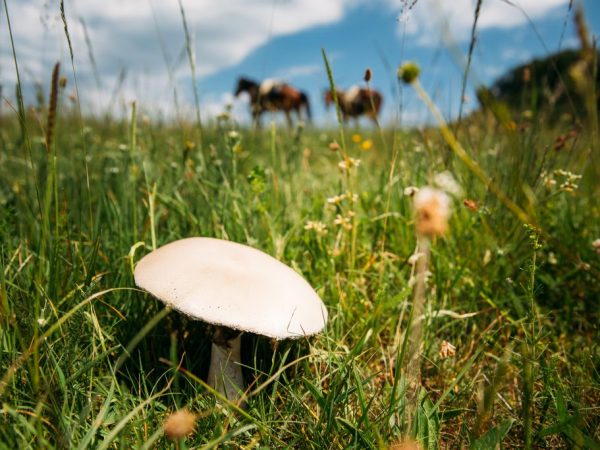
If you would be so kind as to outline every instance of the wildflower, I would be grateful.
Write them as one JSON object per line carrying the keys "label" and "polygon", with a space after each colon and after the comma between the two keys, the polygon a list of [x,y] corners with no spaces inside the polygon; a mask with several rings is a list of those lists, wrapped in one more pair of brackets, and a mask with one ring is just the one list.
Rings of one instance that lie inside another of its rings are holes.
{"label": "wildflower", "polygon": [[373,142],[371,139],[367,139],[363,141],[361,145],[362,150],[367,151],[371,150],[371,149],[373,146]]}
{"label": "wildflower", "polygon": [[455,355],[456,351],[456,347],[447,341],[445,339],[441,344],[439,352],[439,354],[442,359],[446,359],[447,358]]}
{"label": "wildflower", "polygon": [[352,157],[346,157],[345,159],[339,162],[338,166],[342,172],[350,170],[351,168],[358,167],[361,163],[360,159],[350,158]]}
{"label": "wildflower", "polygon": [[37,319],[37,322],[40,327],[43,327],[47,324],[47,320],[43,317]]}
{"label": "wildflower", "polygon": [[353,142],[358,144],[359,143],[362,141],[362,136],[359,134],[353,134],[351,138]]}
{"label": "wildflower", "polygon": [[592,247],[595,251],[596,253],[600,254],[600,238],[595,240],[592,243]]}
{"label": "wildflower", "polygon": [[181,439],[194,432],[196,423],[196,415],[190,412],[186,409],[182,409],[170,415],[163,424],[164,431],[167,437],[171,440]]}
{"label": "wildflower", "polygon": [[354,193],[350,192],[352,191],[347,191],[344,195],[345,198],[351,203],[355,203],[357,202],[359,198],[358,194]]}
{"label": "wildflower", "polygon": [[327,203],[333,205],[339,205],[344,200],[345,196],[343,194],[341,195],[337,195],[330,197],[327,198]]}
{"label": "wildflower", "polygon": [[419,235],[428,237],[441,235],[446,232],[448,225],[447,223],[450,212],[450,199],[444,192],[431,188],[427,187],[420,190],[414,197],[414,204],[416,215],[416,227]]}
{"label": "wildflower", "polygon": [[403,192],[405,196],[412,197],[417,193],[419,192],[419,188],[418,188],[414,186],[409,186],[405,188]]}
{"label": "wildflower", "polygon": [[548,257],[548,263],[552,265],[556,265],[558,262],[558,261],[555,254],[553,252],[549,252]]}
{"label": "wildflower", "polygon": [[319,221],[307,221],[304,227],[305,230],[313,230],[317,235],[318,236],[324,236],[328,233],[327,227],[325,224]]}
{"label": "wildflower", "polygon": [[336,142],[338,141],[332,141],[329,145],[329,149],[334,152],[338,151],[340,149],[340,145]]}
{"label": "wildflower", "polygon": [[447,171],[443,171],[445,172],[437,173],[434,177],[434,184],[441,189],[448,193],[458,197],[462,196],[462,188],[453,176],[451,172]]}
{"label": "wildflower", "polygon": [[334,224],[348,230],[352,229],[352,225],[351,216],[354,214],[352,213],[349,217],[345,217],[339,214],[337,214],[335,220],[334,219]]}

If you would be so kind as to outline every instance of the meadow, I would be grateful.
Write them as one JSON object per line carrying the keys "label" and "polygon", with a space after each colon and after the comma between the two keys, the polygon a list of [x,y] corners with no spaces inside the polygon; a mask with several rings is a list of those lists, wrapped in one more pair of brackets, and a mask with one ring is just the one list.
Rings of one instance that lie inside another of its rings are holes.
{"label": "meadow", "polygon": [[[239,125],[225,112],[212,122],[163,122],[140,115],[131,103],[127,120],[82,115],[56,76],[49,101],[30,106],[17,103],[0,115],[0,442],[1,448],[390,448],[600,448],[600,398],[599,347],[600,252],[599,157],[597,116],[587,109],[552,120],[547,109],[498,113],[494,107],[476,112],[455,123],[411,129],[296,126],[291,129],[266,123],[262,129]],[[245,333],[245,406],[217,398],[205,382],[211,348],[204,324],[187,319],[134,286],[133,269],[141,257],[161,245],[188,236],[216,237],[255,246],[289,265],[306,278],[326,303],[330,320],[322,333],[302,340],[277,342]],[[412,192],[427,185],[446,191],[452,205],[447,232],[430,238],[427,267],[420,267]],[[185,408],[196,415],[195,431],[185,438],[169,441],[162,425],[172,413]],[[414,294],[422,279],[424,292]]]}

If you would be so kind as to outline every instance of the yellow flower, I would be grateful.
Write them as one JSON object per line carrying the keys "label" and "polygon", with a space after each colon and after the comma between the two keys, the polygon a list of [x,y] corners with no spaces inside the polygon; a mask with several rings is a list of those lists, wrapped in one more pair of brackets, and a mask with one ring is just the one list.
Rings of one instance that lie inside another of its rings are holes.
{"label": "yellow flower", "polygon": [[371,150],[373,146],[373,142],[371,139],[367,139],[363,141],[361,145],[362,150],[367,151]]}
{"label": "yellow flower", "polygon": [[362,136],[359,134],[353,134],[351,139],[352,139],[353,142],[358,144],[359,143],[362,141]]}

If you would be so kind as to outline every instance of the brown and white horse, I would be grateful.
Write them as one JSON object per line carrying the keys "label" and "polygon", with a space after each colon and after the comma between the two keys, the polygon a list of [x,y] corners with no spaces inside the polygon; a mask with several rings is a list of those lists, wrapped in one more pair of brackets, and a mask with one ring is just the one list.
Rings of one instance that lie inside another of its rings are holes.
{"label": "brown and white horse", "polygon": [[309,101],[307,95],[303,92],[279,80],[269,79],[265,80],[260,84],[252,80],[245,78],[239,78],[235,92],[235,97],[239,96],[243,92],[247,92],[250,97],[251,111],[253,119],[257,126],[260,126],[260,118],[263,112],[268,111],[283,111],[290,126],[292,125],[291,112],[295,112],[300,121],[302,118],[301,109],[305,110],[307,122],[311,120],[311,115]]}
{"label": "brown and white horse", "polygon": [[[344,122],[350,118],[354,118],[358,119],[361,115],[365,115],[376,123],[378,115],[382,105],[383,97],[377,90],[354,86],[345,91],[337,89],[336,94]],[[331,90],[326,90],[324,94],[324,100],[327,108],[334,102]]]}

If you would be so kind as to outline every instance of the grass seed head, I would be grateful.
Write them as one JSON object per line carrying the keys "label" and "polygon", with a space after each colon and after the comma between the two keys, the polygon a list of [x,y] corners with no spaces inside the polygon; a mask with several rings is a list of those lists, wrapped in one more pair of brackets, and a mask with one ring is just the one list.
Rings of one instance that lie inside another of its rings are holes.
{"label": "grass seed head", "polygon": [[365,71],[364,77],[364,81],[368,83],[371,80],[372,76],[372,72],[370,68],[367,68]]}

